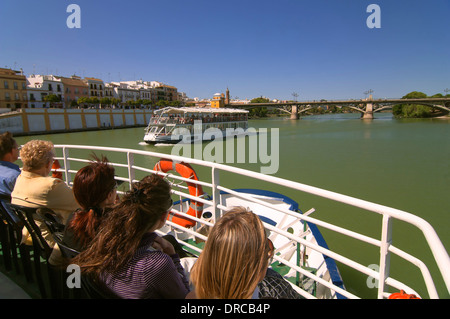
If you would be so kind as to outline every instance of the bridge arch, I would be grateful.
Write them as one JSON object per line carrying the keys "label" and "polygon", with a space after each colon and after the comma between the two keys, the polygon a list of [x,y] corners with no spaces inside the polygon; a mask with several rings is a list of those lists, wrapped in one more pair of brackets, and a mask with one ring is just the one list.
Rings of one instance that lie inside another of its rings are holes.
{"label": "bridge arch", "polygon": [[373,112],[379,112],[383,110],[390,109],[392,109],[394,106],[406,104],[411,105],[409,104],[419,105],[423,105],[431,107],[435,109],[438,109],[449,112],[450,114],[450,108],[446,103],[443,105],[439,105],[430,103],[413,101],[414,102],[407,102],[407,100],[404,101],[408,103],[395,103],[388,105],[384,105],[386,106],[379,107],[373,110]]}

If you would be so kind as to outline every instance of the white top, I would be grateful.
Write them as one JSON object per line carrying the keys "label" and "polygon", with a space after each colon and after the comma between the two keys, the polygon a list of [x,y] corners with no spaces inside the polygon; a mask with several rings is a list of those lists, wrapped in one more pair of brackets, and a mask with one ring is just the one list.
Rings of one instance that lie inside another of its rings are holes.
{"label": "white top", "polygon": [[165,108],[154,111],[154,113],[159,114],[163,114],[167,113],[168,114],[177,114],[183,113],[181,114],[190,113],[207,113],[211,114],[216,113],[236,113],[245,114],[249,112],[248,110],[237,109],[227,108],[212,108],[208,107],[204,108],[198,107],[165,107]]}

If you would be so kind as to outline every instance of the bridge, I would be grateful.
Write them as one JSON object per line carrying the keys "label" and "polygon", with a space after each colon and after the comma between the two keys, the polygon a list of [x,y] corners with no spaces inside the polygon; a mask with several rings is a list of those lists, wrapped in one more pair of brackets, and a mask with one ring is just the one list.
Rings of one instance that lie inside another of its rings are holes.
{"label": "bridge", "polygon": [[313,101],[290,102],[268,103],[259,103],[239,104],[233,103],[225,105],[235,108],[241,108],[248,109],[264,107],[275,108],[279,109],[284,112],[289,113],[291,119],[299,119],[299,115],[313,108],[334,105],[338,107],[345,106],[362,113],[361,119],[374,119],[374,113],[388,109],[392,109],[393,106],[401,104],[410,104],[425,105],[448,112],[450,113],[450,98],[441,97],[431,98],[403,99],[380,99],[374,100],[371,95],[368,99],[353,100]]}

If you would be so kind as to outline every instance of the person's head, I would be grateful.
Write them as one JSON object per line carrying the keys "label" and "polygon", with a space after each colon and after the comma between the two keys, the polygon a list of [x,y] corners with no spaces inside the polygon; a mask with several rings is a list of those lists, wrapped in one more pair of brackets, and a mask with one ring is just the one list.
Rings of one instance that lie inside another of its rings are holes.
{"label": "person's head", "polygon": [[87,245],[90,240],[95,236],[97,228],[104,214],[104,208],[113,205],[116,199],[116,182],[114,178],[115,168],[109,164],[108,160],[105,156],[100,159],[94,155],[92,162],[78,171],[74,177],[73,188],[74,196],[81,208],[75,215],[69,225],[77,237],[77,240],[83,245]]}
{"label": "person's head", "polygon": [[116,197],[116,182],[114,177],[115,171],[114,167],[110,165],[106,157],[99,158],[93,155],[93,160],[86,166],[80,169],[75,175],[73,183],[73,190],[76,201],[78,202],[83,210],[87,211],[92,208],[102,208],[108,205],[113,204]]}
{"label": "person's head", "polygon": [[13,137],[13,136],[10,132],[6,132],[2,134],[0,134],[0,160],[5,161],[11,162],[15,162],[18,158],[19,153],[17,144]]}
{"label": "person's head", "polygon": [[120,203],[114,206],[104,219],[98,232],[88,249],[80,254],[73,262],[78,264],[84,272],[92,272],[98,275],[104,271],[108,271],[113,272],[126,264],[136,251],[142,238],[147,232],[155,230],[163,226],[167,217],[169,209],[172,205],[171,192],[170,184],[160,176],[155,174],[144,177],[141,181],[132,184],[132,189],[124,194],[121,199]]}
{"label": "person's head", "polygon": [[55,156],[54,146],[52,142],[48,141],[40,140],[32,140],[23,145],[20,151],[20,156],[23,163],[23,170],[28,171],[34,171],[43,169],[48,170],[47,175],[51,170],[52,163]]}
{"label": "person's head", "polygon": [[263,225],[259,217],[252,212],[242,207],[235,207],[222,216],[213,227],[209,235],[204,248],[192,270],[190,278],[194,285],[197,298],[240,299],[246,299],[251,297],[257,285],[263,278],[268,265],[268,260],[270,249]]}
{"label": "person's head", "polygon": [[140,181],[133,184],[131,190],[123,195],[120,206],[124,210],[128,210],[136,223],[136,227],[142,235],[149,230],[157,229],[163,226],[173,202],[171,196],[171,186],[164,178],[156,174],[152,174],[145,177]]}

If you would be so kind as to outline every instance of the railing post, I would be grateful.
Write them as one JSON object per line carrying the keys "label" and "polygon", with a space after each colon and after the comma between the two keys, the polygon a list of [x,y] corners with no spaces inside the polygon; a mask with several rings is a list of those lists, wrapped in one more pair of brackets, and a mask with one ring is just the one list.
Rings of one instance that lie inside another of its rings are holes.
{"label": "railing post", "polygon": [[132,184],[135,178],[135,172],[132,166],[134,165],[134,156],[132,153],[128,152],[127,153],[127,161],[128,173],[129,183],[130,191],[132,188]]}
{"label": "railing post", "polygon": [[217,187],[219,184],[219,171],[216,167],[212,167],[212,188],[213,204],[214,224],[219,219],[220,215],[219,211],[218,206],[220,203],[220,192]]}
{"label": "railing post", "polygon": [[385,288],[385,280],[389,277],[390,265],[390,255],[389,248],[392,242],[392,220],[389,215],[383,215],[382,224],[381,246],[380,249],[380,260],[378,290],[378,299],[382,299]]}
{"label": "railing post", "polygon": [[71,176],[69,172],[70,168],[70,163],[68,159],[69,155],[69,150],[65,147],[63,147],[63,157],[65,176],[65,180],[67,185],[70,186],[71,180]]}

